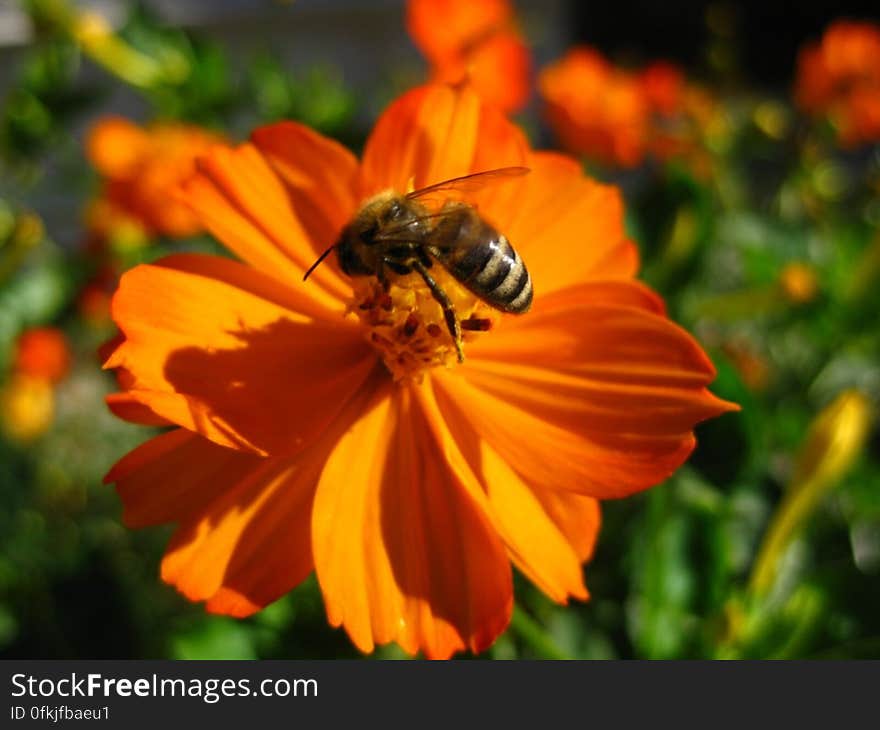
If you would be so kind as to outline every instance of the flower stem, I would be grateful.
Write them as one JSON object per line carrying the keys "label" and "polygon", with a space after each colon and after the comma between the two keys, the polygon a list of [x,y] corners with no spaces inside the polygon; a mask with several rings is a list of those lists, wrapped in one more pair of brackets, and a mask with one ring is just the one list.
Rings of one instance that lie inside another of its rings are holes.
{"label": "flower stem", "polygon": [[160,63],[130,46],[114,33],[103,17],[96,12],[80,11],[73,16],[69,31],[86,55],[106,70],[127,83],[139,88],[151,88],[161,82],[165,75],[165,70]]}
{"label": "flower stem", "polygon": [[97,11],[81,9],[68,0],[46,0],[32,3],[31,12],[43,23],[69,36],[78,46],[83,54],[114,76],[137,88],[149,89],[180,77],[189,72],[185,60],[174,56],[158,59],[135,48],[114,32],[107,20]]}
{"label": "flower stem", "polygon": [[563,651],[539,624],[535,620],[515,604],[511,620],[510,627],[518,637],[528,645],[539,659],[568,660],[573,658]]}

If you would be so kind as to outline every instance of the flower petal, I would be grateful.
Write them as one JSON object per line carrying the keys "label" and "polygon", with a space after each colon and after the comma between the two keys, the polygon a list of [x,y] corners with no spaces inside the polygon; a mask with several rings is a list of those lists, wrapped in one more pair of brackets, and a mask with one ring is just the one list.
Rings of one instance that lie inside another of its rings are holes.
{"label": "flower petal", "polygon": [[442,64],[462,54],[468,48],[510,22],[513,13],[508,0],[483,0],[477,3],[458,0],[409,0],[406,9],[406,27],[414,42],[433,64]]}
{"label": "flower petal", "polygon": [[223,484],[235,483],[264,462],[260,457],[221,447],[206,439],[185,429],[179,428],[166,432],[145,442],[118,461],[104,478],[104,483],[115,483],[123,503],[123,521],[128,527],[137,528],[184,520],[202,511],[223,488]]}
{"label": "flower petal", "polygon": [[148,135],[146,131],[129,120],[122,117],[110,116],[103,118],[90,129],[85,143],[86,153],[92,165],[104,176],[112,179],[123,178],[130,174],[138,163],[143,149],[148,142]]}
{"label": "flower petal", "polygon": [[142,399],[127,392],[108,394],[105,399],[107,406],[112,413],[123,420],[135,424],[160,427],[174,425],[171,421],[152,410]]}
{"label": "flower petal", "polygon": [[591,497],[571,492],[543,489],[533,484],[532,491],[542,504],[545,511],[570,543],[581,562],[591,560],[596,545],[601,525],[601,511],[599,501]]}
{"label": "flower petal", "polygon": [[208,230],[243,260],[265,273],[282,280],[289,287],[313,297],[329,308],[336,307],[350,295],[350,288],[332,270],[320,271],[307,282],[303,282],[303,274],[316,258],[316,251],[330,245],[323,241],[317,241],[316,236],[324,235],[323,231],[309,231],[297,216],[288,193],[272,167],[252,144],[244,144],[234,148],[218,145],[199,161],[199,172],[182,185],[179,195],[192,209]]}
{"label": "flower petal", "polygon": [[138,527],[163,522],[179,523],[162,564],[162,577],[193,601],[206,601],[208,611],[244,617],[272,602],[298,584],[313,568],[311,553],[311,513],[316,481],[332,447],[357,417],[378,388],[388,381],[377,372],[347,404],[329,427],[306,450],[291,450],[277,457],[264,458],[224,448],[183,429],[167,432],[141,445],[117,463],[104,480],[115,483],[124,503],[127,524]]}
{"label": "flower petal", "polygon": [[528,102],[532,86],[532,67],[529,49],[518,33],[509,31],[495,34],[477,47],[469,61],[468,77],[481,97],[488,103],[506,112],[514,112],[523,108]]}
{"label": "flower petal", "polygon": [[556,290],[594,279],[629,278],[635,273],[638,261],[635,246],[627,240],[624,228],[623,203],[618,189],[586,178],[577,162],[565,156],[547,152],[533,152],[528,163],[532,171],[526,178],[517,206],[511,209],[503,231],[522,257],[531,275],[537,298]]}
{"label": "flower petal", "polygon": [[304,229],[310,233],[313,246],[313,258],[335,242],[341,230],[355,213],[358,202],[356,189],[359,163],[356,157],[343,146],[299,123],[285,121],[256,129],[251,136],[254,143],[284,183],[297,218],[301,221]]}
{"label": "flower petal", "polygon": [[421,648],[429,658],[442,658],[467,647],[476,653],[486,648],[507,625],[512,607],[512,587],[509,562],[477,491],[462,482],[436,454],[451,442],[436,431],[437,425],[419,406],[411,388],[398,388],[388,397],[377,401],[336,447],[322,475],[316,496],[313,525],[313,546],[316,568],[331,624],[344,626],[355,644],[363,651],[370,651],[375,644],[395,640],[411,653]]}
{"label": "flower petal", "polygon": [[455,87],[437,84],[417,88],[405,94],[389,106],[378,121],[365,147],[362,166],[361,189],[365,196],[390,188],[404,193],[411,180],[417,188],[467,174],[509,166],[524,165],[526,158],[526,142],[520,131],[499,112],[481,103],[476,93],[467,85]]}
{"label": "flower petal", "polygon": [[234,262],[215,257],[190,257],[167,259],[163,265],[140,266],[124,274],[112,305],[114,318],[126,338],[104,366],[122,368],[130,375],[129,396],[163,417],[203,435],[221,445],[265,454],[307,444],[330,422],[375,367],[375,353],[362,339],[359,327],[345,320],[323,321],[323,310],[289,291],[270,278]]}
{"label": "flower petal", "polygon": [[705,388],[714,377],[714,368],[697,343],[685,331],[658,314],[643,288],[624,282],[580,286],[577,294],[561,292],[511,326],[503,327],[469,348],[469,360],[460,377],[450,376],[440,380],[449,399],[470,418],[475,428],[526,480],[553,489],[567,489],[598,498],[618,497],[652,486],[669,476],[686,458],[694,446],[692,430],[697,422],[737,407],[713,397]]}
{"label": "flower petal", "polygon": [[[598,525],[591,512],[591,506],[586,507],[586,519],[580,520],[585,514],[584,506],[569,500],[574,509],[569,515],[566,508],[570,505],[560,500],[554,500],[552,494],[539,495],[549,490],[534,488],[523,480],[487,441],[483,440],[470,423],[456,408],[445,407],[442,387],[438,394],[437,407],[467,464],[469,472],[477,475],[487,498],[488,507],[514,564],[553,600],[564,604],[570,596],[585,600],[588,596],[583,580],[580,555],[586,544],[594,541]],[[591,498],[578,495],[568,495],[576,500],[594,502]],[[461,462],[453,462],[452,467],[461,469]]]}
{"label": "flower petal", "polygon": [[[238,616],[250,615],[290,590],[305,578],[313,568],[310,546],[310,521],[314,487],[323,462],[322,455],[311,448],[296,458],[259,459],[244,472],[234,469],[215,473],[213,499],[199,511],[182,515],[182,523],[172,538],[161,566],[161,578],[193,601],[207,601],[208,611]],[[209,461],[199,459],[198,463],[206,472],[214,469]]]}

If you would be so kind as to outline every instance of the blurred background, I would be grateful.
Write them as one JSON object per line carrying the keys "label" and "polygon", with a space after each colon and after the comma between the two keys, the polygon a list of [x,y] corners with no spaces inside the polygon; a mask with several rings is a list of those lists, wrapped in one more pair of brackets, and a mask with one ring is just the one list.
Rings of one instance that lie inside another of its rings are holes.
{"label": "blurred background", "polygon": [[[695,456],[667,484],[632,498],[603,504],[604,522],[596,554],[585,570],[592,601],[560,608],[518,577],[515,621],[484,658],[878,658],[880,652],[880,332],[880,12],[874,3],[774,3],[523,0],[504,6],[504,22],[475,39],[428,38],[407,20],[408,4],[383,0],[72,2],[64,0],[1,0],[0,5],[0,656],[11,658],[323,658],[360,656],[341,631],[329,628],[314,578],[247,621],[211,616],[158,581],[158,564],[171,528],[123,528],[119,498],[100,481],[113,462],[154,432],[113,418],[102,402],[116,383],[100,366],[98,347],[115,333],[107,308],[119,274],[133,265],[182,250],[222,253],[218,245],[167,204],[166,187],[190,168],[193,153],[220,136],[240,141],[259,123],[296,118],[358,150],[379,112],[402,90],[449,71],[442,43],[453,44],[537,146],[561,148],[581,158],[588,173],[624,190],[628,227],[643,256],[643,277],[665,297],[671,316],[698,337],[719,369],[715,392],[743,407],[700,428]],[[114,132],[132,140],[124,160],[103,141]],[[400,658],[398,649],[386,646],[375,657]]]}

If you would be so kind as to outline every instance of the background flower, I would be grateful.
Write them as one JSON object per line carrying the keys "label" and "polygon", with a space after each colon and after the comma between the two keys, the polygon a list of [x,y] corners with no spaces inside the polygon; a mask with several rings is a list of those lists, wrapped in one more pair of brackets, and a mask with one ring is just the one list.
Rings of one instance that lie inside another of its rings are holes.
{"label": "background flower", "polygon": [[640,71],[632,71],[614,65],[593,47],[573,47],[560,59],[544,67],[540,73],[538,86],[547,120],[563,146],[569,151],[606,166],[632,168],[649,158],[684,161],[699,177],[710,177],[712,164],[705,147],[711,124],[718,111],[717,105],[706,90],[687,80],[680,69],[668,62],[655,61]]}
{"label": "background flower", "polygon": [[22,333],[16,341],[10,378],[0,387],[0,425],[9,438],[26,444],[44,434],[51,425],[55,412],[54,388],[68,373],[71,363],[71,353],[65,336],[59,329],[48,327],[29,329]]}
{"label": "background flower", "polygon": [[187,208],[174,201],[171,193],[177,184],[192,174],[195,158],[223,139],[219,135],[195,126],[169,123],[142,128],[124,118],[108,117],[103,119],[90,130],[86,145],[89,160],[102,177],[102,187],[97,199],[93,201],[87,214],[87,225],[92,233],[104,239],[117,238],[128,240],[158,236],[185,237],[200,232],[200,223]]}
{"label": "background flower", "polygon": [[455,83],[466,78],[485,101],[511,113],[520,110],[527,102],[531,93],[531,54],[517,27],[514,12],[508,0],[494,0],[476,3],[463,0],[407,0],[407,27],[411,37],[430,63],[434,80]]}
{"label": "background flower", "polygon": [[603,163],[633,166],[642,161],[646,151],[650,108],[641,86],[636,78],[615,68],[593,48],[573,48],[560,60],[542,69],[539,80],[539,90],[545,103],[548,120],[567,150],[589,156]]}
{"label": "background flower", "polygon": [[805,45],[798,58],[795,98],[800,107],[810,114],[827,116],[835,126],[841,142],[848,147],[880,140],[880,28],[877,24],[839,21],[828,27],[820,42]]}

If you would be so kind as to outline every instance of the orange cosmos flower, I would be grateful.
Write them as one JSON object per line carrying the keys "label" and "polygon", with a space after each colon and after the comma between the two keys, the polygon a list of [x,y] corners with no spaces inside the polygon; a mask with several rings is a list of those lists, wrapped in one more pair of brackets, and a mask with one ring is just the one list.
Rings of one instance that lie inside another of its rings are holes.
{"label": "orange cosmos flower", "polygon": [[25,443],[42,435],[51,425],[55,410],[53,386],[62,380],[70,370],[71,356],[66,338],[60,330],[52,327],[40,327],[27,330],[21,334],[15,344],[11,376],[0,389],[0,430],[14,440]]}
{"label": "orange cosmos flower", "polygon": [[569,151],[586,155],[602,163],[630,167],[640,164],[646,153],[651,109],[649,99],[637,77],[613,66],[596,50],[586,47],[574,47],[563,58],[543,69],[539,77],[539,91],[545,103],[548,120],[562,143]]}
{"label": "orange cosmos flower", "polygon": [[88,230],[104,240],[116,237],[128,242],[138,241],[158,235],[184,237],[196,234],[203,230],[200,222],[187,206],[170,198],[169,191],[193,173],[195,158],[213,145],[222,141],[220,137],[198,127],[176,123],[157,124],[145,129],[120,117],[105,117],[92,128],[85,143],[88,158],[104,179],[101,194],[91,205],[87,213]]}
{"label": "orange cosmos flower", "polygon": [[70,367],[71,357],[66,338],[59,329],[51,327],[41,327],[28,329],[20,335],[16,343],[13,368],[16,372],[52,383],[56,383],[63,379]]}
{"label": "orange cosmos flower", "polygon": [[686,161],[694,172],[703,177],[707,176],[711,166],[704,140],[711,118],[718,111],[714,101],[704,90],[689,81],[678,67],[664,61],[656,61],[638,72],[615,67],[595,49],[582,46],[571,49],[562,59],[544,68],[539,77],[539,90],[544,100],[547,119],[563,145],[571,152],[584,155],[603,164],[622,167],[635,167],[649,155],[662,160],[674,158]]}
{"label": "orange cosmos flower", "polygon": [[835,126],[841,143],[848,147],[880,140],[880,27],[874,24],[838,20],[827,29],[820,43],[806,45],[799,54],[795,94],[798,105],[809,114],[828,117]]}
{"label": "orange cosmos flower", "polygon": [[[694,449],[693,424],[736,407],[707,392],[715,371],[696,341],[665,317],[661,298],[633,279],[637,251],[625,235],[619,191],[587,179],[576,162],[554,153],[532,151],[520,131],[470,89],[431,85],[411,91],[395,101],[376,124],[360,161],[342,146],[297,123],[285,122],[256,130],[248,144],[212,149],[182,193],[200,220],[243,261],[184,254],[126,272],[111,307],[122,335],[108,346],[108,368],[117,368],[123,391],[108,398],[112,411],[129,421],[175,427],[127,454],[108,474],[123,499],[125,522],[134,527],[174,521],[178,526],[162,564],[161,577],[210,611],[244,617],[275,600],[316,570],[331,624],[343,627],[361,651],[389,641],[433,658],[486,649],[509,623],[513,601],[511,562],[555,601],[588,598],[580,564],[591,555],[599,524],[598,499],[621,497],[664,481]],[[460,366],[440,308],[418,275],[394,276],[386,293],[373,276],[345,277],[332,256],[304,283],[302,275],[363,205],[382,190],[405,191],[474,172],[524,164],[532,173],[474,193],[467,200],[510,238],[530,270],[536,298],[528,314],[502,317],[434,265],[431,270],[453,301],[459,318],[485,318],[491,331],[465,333],[465,362]]]}
{"label": "orange cosmos flower", "polygon": [[650,109],[658,114],[668,117],[680,113],[685,102],[686,83],[685,76],[679,68],[667,61],[655,61],[643,70],[640,75],[640,81]]}
{"label": "orange cosmos flower", "polygon": [[435,81],[457,83],[466,77],[485,101],[507,112],[519,111],[527,102],[530,93],[531,59],[529,50],[515,26],[514,12],[508,0],[491,0],[476,3],[466,0],[407,0],[407,27],[412,39],[431,64]]}

